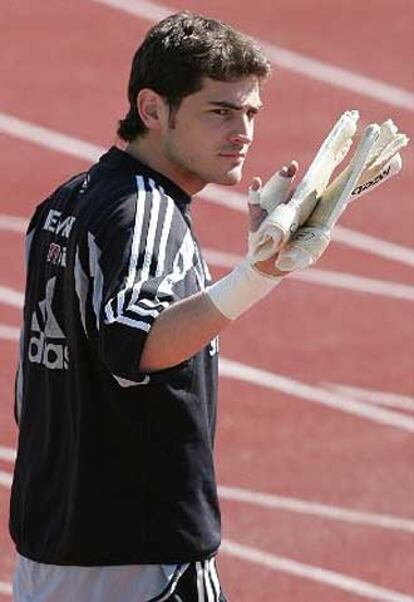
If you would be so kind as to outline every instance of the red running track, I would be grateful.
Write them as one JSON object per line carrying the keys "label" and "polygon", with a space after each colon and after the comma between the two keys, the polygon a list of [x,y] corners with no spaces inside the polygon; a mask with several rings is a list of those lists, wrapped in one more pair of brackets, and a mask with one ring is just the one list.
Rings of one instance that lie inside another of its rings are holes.
{"label": "red running track", "polygon": [[[290,280],[222,335],[222,357],[293,381],[288,393],[273,381],[266,387],[263,372],[248,383],[246,366],[231,376],[228,362],[221,381],[217,459],[219,483],[229,488],[222,499],[225,542],[237,542],[238,547],[225,546],[219,560],[224,583],[232,602],[356,602],[361,599],[402,601],[414,593],[413,492],[412,398],[413,392],[414,326],[412,301],[385,295]],[[132,53],[150,22],[93,1],[46,0],[41,3],[6,3],[2,7],[1,112],[104,147],[113,143],[116,120],[125,112],[124,90]],[[252,7],[228,1],[166,2],[165,6],[189,8],[224,19],[265,41],[412,92],[414,5],[411,0],[351,0],[335,3],[324,0],[280,0],[276,5],[259,0]],[[256,142],[238,191],[243,193],[252,175],[268,176],[275,168],[294,157],[304,166],[337,115],[348,108],[359,108],[364,123],[392,116],[402,129],[413,136],[413,112],[285,70],[277,69],[265,92],[266,109],[258,122]],[[12,387],[17,349],[16,340],[6,340],[3,326],[18,327],[21,314],[8,289],[23,290],[22,235],[6,227],[0,218],[0,337],[0,541],[0,599],[10,599],[1,589],[12,579],[13,549],[7,533],[8,489],[4,475],[13,469],[3,450],[15,447],[16,432],[12,418]],[[65,177],[88,166],[88,162],[6,133],[0,136],[2,171],[1,215],[28,217],[35,204]],[[349,210],[340,223],[345,227],[407,248],[413,246],[414,153],[408,149],[403,173],[388,185]],[[333,245],[317,268],[391,283],[413,286],[412,265],[378,256],[378,243],[367,252],[342,244]],[[194,220],[204,247],[233,254],[243,254],[245,219],[242,213],[200,199],[194,202]],[[300,394],[298,384],[311,385],[317,399],[328,382],[379,392],[373,403],[359,391],[361,403],[374,411],[369,419]],[[355,522],[328,513],[337,507],[370,515]],[[382,409],[400,417],[399,426],[377,421]],[[325,508],[313,514],[299,500],[320,503]],[[379,406],[386,393],[398,394],[391,407]],[[258,493],[273,495],[273,507],[264,507]],[[392,516],[390,529],[379,525],[378,515]],[[250,503],[236,499],[239,489],[250,492]],[[220,276],[227,268],[212,264],[213,275]],[[297,575],[285,559],[300,562]],[[281,506],[286,497],[293,501],[294,509]],[[411,519],[399,524],[392,519]]]}

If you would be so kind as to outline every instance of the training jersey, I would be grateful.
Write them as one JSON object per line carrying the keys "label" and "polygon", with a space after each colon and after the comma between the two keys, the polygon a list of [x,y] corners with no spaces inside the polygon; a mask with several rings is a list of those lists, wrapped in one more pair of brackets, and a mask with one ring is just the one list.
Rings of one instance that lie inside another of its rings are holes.
{"label": "training jersey", "polygon": [[[16,381],[16,417],[19,427],[19,443],[11,496],[10,530],[19,555],[43,563],[77,566],[182,563],[208,558],[217,551],[220,541],[220,519],[213,460],[213,451],[216,420],[217,340],[175,367],[150,374],[140,372],[140,359],[145,341],[156,317],[173,303],[204,289],[210,278],[191,227],[189,196],[172,182],[114,146],[87,172],[73,177],[38,206],[28,228],[26,240],[27,274],[20,361]],[[175,334],[172,330],[169,344],[173,346]]]}

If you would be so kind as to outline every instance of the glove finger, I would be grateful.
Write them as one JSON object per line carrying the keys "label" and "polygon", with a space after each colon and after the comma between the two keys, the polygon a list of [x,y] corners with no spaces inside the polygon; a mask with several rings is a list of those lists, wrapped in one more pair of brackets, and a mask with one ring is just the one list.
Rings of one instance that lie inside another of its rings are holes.
{"label": "glove finger", "polygon": [[[323,142],[303,179],[303,187],[310,186],[317,190],[319,196],[327,184],[336,166],[343,160],[351,145],[353,136],[356,132],[359,115],[358,111],[346,111],[338,120],[331,131]],[[298,191],[301,189],[299,185]]]}
{"label": "glove finger", "polygon": [[[408,144],[409,138],[400,132],[390,118],[382,124],[378,138],[368,156],[367,165],[361,175],[347,202],[357,199],[365,193],[375,188],[400,171],[402,166],[402,161],[399,151]],[[334,196],[337,190],[344,187],[344,183],[348,177],[353,166],[353,159],[349,164],[327,188],[320,201],[321,204]]]}
{"label": "glove finger", "polygon": [[387,145],[383,147],[381,151],[376,157],[374,162],[368,168],[379,169],[384,165],[395,155],[407,145],[409,141],[409,138],[403,134],[399,133],[393,140],[389,141]]}
{"label": "glove finger", "polygon": [[331,230],[322,226],[304,226],[297,231],[284,248],[282,248],[275,263],[275,265],[279,270],[289,272],[307,268],[315,263],[320,257],[329,245]]}
{"label": "glove finger", "polygon": [[298,170],[298,163],[296,160],[292,160],[288,166],[286,176],[292,178],[295,176]]}
{"label": "glove finger", "polygon": [[312,214],[307,222],[307,225],[323,225],[332,228],[346,207],[347,203],[363,172],[366,162],[368,156],[379,135],[380,127],[376,124],[372,124],[367,126],[361,139],[357,149],[348,169],[344,170],[344,174],[336,181],[337,185],[328,188],[319,200]]}
{"label": "glove finger", "polygon": [[262,187],[262,181],[260,177],[254,177],[248,189],[248,205],[260,205],[260,191]]}
{"label": "glove finger", "polygon": [[315,157],[302,180],[297,187],[289,204],[295,210],[296,214],[295,220],[292,224],[292,232],[296,231],[299,227],[305,223],[314,209],[319,198],[324,191],[335,168],[344,158],[350,147],[352,142],[352,138],[356,132],[359,115],[358,111],[347,111],[342,115],[320,147]]}
{"label": "glove finger", "polygon": [[255,236],[257,233],[249,234],[249,251],[248,256],[251,263],[253,264],[259,261],[264,261],[276,255],[277,252],[280,247],[277,240],[272,237],[272,233],[268,231],[269,232],[262,232],[259,236]]}
{"label": "glove finger", "polygon": [[267,259],[276,254],[283,246],[289,238],[291,230],[291,225],[295,215],[288,205],[282,204],[275,208],[271,214],[264,220],[257,231],[249,239],[249,251],[250,255],[256,258],[260,253],[260,258],[255,261]]}
{"label": "glove finger", "polygon": [[[260,206],[260,193],[262,182],[259,177],[254,177],[248,191],[248,207],[249,229],[249,233],[254,233],[256,232],[267,215],[266,211]],[[253,237],[249,237],[248,247],[249,251],[254,243]]]}
{"label": "glove finger", "polygon": [[[379,159],[379,157],[383,155],[385,149],[397,138],[401,136],[398,131],[398,128],[390,118],[381,124],[379,137],[370,154],[367,161],[367,165],[370,166]],[[390,159],[392,155],[388,155],[388,159]],[[398,148],[395,152],[398,152]],[[385,162],[388,160],[386,158]]]}
{"label": "glove finger", "polygon": [[[296,175],[298,165],[296,161],[291,161],[288,167],[284,166],[277,172],[265,186],[266,191],[263,197],[263,188],[257,192],[258,185],[253,183],[250,187],[249,194],[253,200],[257,201],[256,195],[260,195],[260,212],[256,201],[249,206],[250,230],[248,240],[248,250],[250,258],[254,261],[260,261],[265,260],[275,255],[288,238],[290,233],[290,226],[293,215],[291,211],[281,202],[288,192],[290,184]],[[263,198],[265,202],[263,208]]]}
{"label": "glove finger", "polygon": [[397,153],[382,169],[371,169],[367,172],[363,173],[358,181],[357,185],[353,190],[349,201],[355,200],[367,192],[372,190],[382,184],[401,170],[402,166],[402,160],[400,154]]}
{"label": "glove finger", "polygon": [[289,165],[289,167],[284,166],[281,170],[279,170],[267,181],[260,194],[260,204],[267,212],[269,214],[280,204],[284,203],[288,194],[289,189],[296,175],[298,165],[296,161],[292,161]]}

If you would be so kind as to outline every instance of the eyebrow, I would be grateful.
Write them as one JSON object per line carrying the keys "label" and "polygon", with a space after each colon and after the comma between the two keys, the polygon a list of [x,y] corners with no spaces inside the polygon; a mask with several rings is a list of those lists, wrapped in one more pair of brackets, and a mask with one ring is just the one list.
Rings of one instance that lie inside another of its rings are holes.
{"label": "eyebrow", "polygon": [[[240,111],[247,107],[242,105],[238,105],[227,101],[209,101],[209,103],[208,104],[219,107],[232,109],[238,111]],[[263,104],[260,104],[255,106],[251,105],[248,105],[248,108],[257,112],[258,111],[263,107]]]}

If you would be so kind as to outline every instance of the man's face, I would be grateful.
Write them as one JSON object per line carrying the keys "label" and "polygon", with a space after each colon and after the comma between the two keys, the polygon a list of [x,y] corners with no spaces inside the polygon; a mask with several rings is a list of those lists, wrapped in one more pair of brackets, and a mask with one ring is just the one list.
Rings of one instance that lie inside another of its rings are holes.
{"label": "man's face", "polygon": [[174,180],[192,194],[209,183],[217,183],[225,185],[232,185],[238,183],[242,176],[242,170],[247,152],[253,140],[254,130],[254,119],[261,106],[259,81],[256,77],[252,76],[245,79],[233,82],[221,82],[206,78],[201,90],[183,99],[181,105],[170,118],[168,126],[164,126],[161,136],[161,146],[164,157],[168,162]]}

